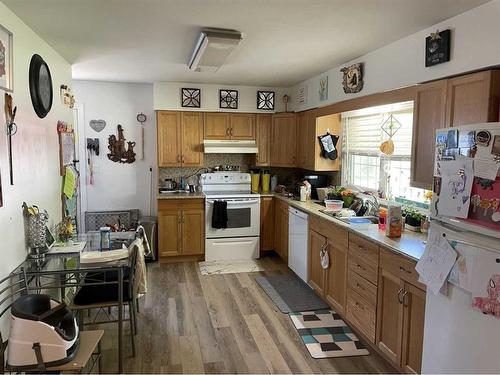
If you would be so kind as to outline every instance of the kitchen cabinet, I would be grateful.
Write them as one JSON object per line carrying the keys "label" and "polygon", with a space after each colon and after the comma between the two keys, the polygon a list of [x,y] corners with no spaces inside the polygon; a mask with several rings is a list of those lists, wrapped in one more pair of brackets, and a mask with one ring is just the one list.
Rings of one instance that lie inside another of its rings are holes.
{"label": "kitchen cabinet", "polygon": [[211,140],[219,140],[230,139],[230,131],[229,114],[227,113],[212,112],[208,113],[205,113],[204,120],[204,139]]}
{"label": "kitchen cabinet", "polygon": [[255,114],[241,113],[205,113],[204,127],[205,137],[203,138],[210,140],[255,140],[255,118],[256,120]]}
{"label": "kitchen cabinet", "polygon": [[157,118],[158,167],[197,167],[203,165],[203,114],[198,112],[158,111]]}
{"label": "kitchen cabinet", "polygon": [[274,249],[277,254],[282,258],[286,264],[288,260],[288,204],[281,200],[277,199],[275,202],[275,226]]}
{"label": "kitchen cabinet", "polygon": [[405,372],[420,373],[421,367],[425,309],[425,291],[421,287],[414,267],[416,263],[382,248],[381,254],[379,282],[376,344],[381,351],[392,363]]}
{"label": "kitchen cabinet", "polygon": [[434,156],[435,132],[436,129],[445,127],[446,99],[446,94],[448,85],[446,80],[420,85],[416,89],[413,113],[413,132],[411,180],[410,181],[411,186],[430,190],[432,189]]}
{"label": "kitchen cabinet", "polygon": [[160,199],[158,202],[158,247],[160,260],[180,256],[202,256],[204,253],[204,201],[201,199]]}
{"label": "kitchen cabinet", "polygon": [[454,127],[469,124],[498,121],[499,117],[500,75],[500,70],[488,70],[480,72],[448,79],[446,111],[446,122],[447,126]]}
{"label": "kitchen cabinet", "polygon": [[235,114],[231,113],[229,119],[230,117],[230,133],[231,139],[236,140],[256,140],[256,135],[255,126],[256,116],[255,114],[239,113]]}
{"label": "kitchen cabinet", "polygon": [[[325,299],[338,313],[345,314],[346,298],[347,272],[347,259],[348,237],[347,231],[327,221],[312,216],[310,217],[309,240],[309,262],[308,267],[309,283],[317,293]],[[329,265],[325,270],[321,265],[321,259],[320,252],[327,251],[329,258]]]}
{"label": "kitchen cabinet", "polygon": [[256,166],[270,166],[271,135],[272,115],[268,114],[256,114],[256,141],[258,149],[258,154],[256,154],[255,161]]}
{"label": "kitchen cabinet", "polygon": [[274,249],[275,227],[275,204],[273,197],[261,197],[260,218],[260,251],[268,251]]}
{"label": "kitchen cabinet", "polygon": [[322,149],[318,139],[319,136],[329,133],[341,136],[341,122],[340,115],[336,114],[318,117],[316,109],[311,111],[303,112],[297,115],[297,167],[313,171],[339,171],[341,163],[341,140],[337,143],[338,157],[335,161],[327,158],[322,158],[321,153]]}
{"label": "kitchen cabinet", "polygon": [[297,132],[296,115],[293,113],[281,113],[272,115],[271,152],[271,165],[278,167],[295,167],[297,160],[297,149],[296,144]]}

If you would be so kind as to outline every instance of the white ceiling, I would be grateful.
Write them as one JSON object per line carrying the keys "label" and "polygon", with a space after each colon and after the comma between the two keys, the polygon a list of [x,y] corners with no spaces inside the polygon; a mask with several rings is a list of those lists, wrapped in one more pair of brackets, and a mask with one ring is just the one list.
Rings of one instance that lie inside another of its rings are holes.
{"label": "white ceiling", "polygon": [[[73,65],[73,78],[78,79],[135,82],[177,81],[287,87],[361,55],[484,3],[489,0],[1,0]],[[201,73],[189,71],[186,65],[201,27],[218,27],[240,30],[244,35],[244,40],[222,68],[217,73]]]}

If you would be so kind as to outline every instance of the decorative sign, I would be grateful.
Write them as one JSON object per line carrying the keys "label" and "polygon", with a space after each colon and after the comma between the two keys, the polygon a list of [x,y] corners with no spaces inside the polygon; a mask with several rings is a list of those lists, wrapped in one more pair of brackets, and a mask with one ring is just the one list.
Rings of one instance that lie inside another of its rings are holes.
{"label": "decorative sign", "polygon": [[363,83],[363,78],[362,63],[357,63],[347,67],[345,67],[340,70],[343,74],[343,83],[342,81],[344,93],[356,93],[361,91],[363,87],[364,81]]}
{"label": "decorative sign", "polygon": [[299,105],[303,105],[307,104],[307,96],[308,92],[307,90],[307,86],[303,86],[299,88],[297,92],[297,101]]}
{"label": "decorative sign", "polygon": [[13,91],[13,76],[12,72],[13,62],[13,52],[12,48],[13,42],[13,34],[4,27],[0,25],[0,89],[11,92]]}
{"label": "decorative sign", "polygon": [[233,90],[221,89],[223,90],[219,90],[219,107],[222,109],[237,109],[238,107],[238,92],[237,90]]}
{"label": "decorative sign", "polygon": [[437,31],[426,38],[426,45],[425,66],[428,67],[450,61],[451,30],[448,29],[441,32]]}
{"label": "decorative sign", "polygon": [[181,106],[183,107],[196,108],[200,108],[201,106],[201,89],[193,88],[182,88],[181,91]]}
{"label": "decorative sign", "polygon": [[98,120],[92,120],[89,122],[89,126],[95,131],[98,132],[102,131],[105,127],[106,126],[106,122],[104,120],[100,119]]}
{"label": "decorative sign", "polygon": [[319,81],[319,99],[320,101],[324,101],[328,99],[328,75],[321,77]]}
{"label": "decorative sign", "polygon": [[274,110],[275,94],[275,92],[271,91],[257,91],[257,109],[264,110]]}

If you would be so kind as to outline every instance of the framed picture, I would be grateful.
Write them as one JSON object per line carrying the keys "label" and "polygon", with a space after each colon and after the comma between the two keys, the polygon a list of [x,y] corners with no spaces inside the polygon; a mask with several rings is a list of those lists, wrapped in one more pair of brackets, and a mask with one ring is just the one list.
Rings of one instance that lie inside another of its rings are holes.
{"label": "framed picture", "polygon": [[307,86],[303,86],[299,88],[297,92],[297,100],[298,104],[303,105],[307,104],[307,99],[308,93]]}
{"label": "framed picture", "polygon": [[350,66],[342,68],[340,71],[343,73],[343,79],[342,84],[344,93],[348,94],[349,93],[356,93],[361,91],[363,87],[364,83],[363,78],[363,69],[362,63],[357,63]]}
{"label": "framed picture", "polygon": [[274,110],[275,94],[275,92],[271,91],[257,91],[257,109],[264,110]]}
{"label": "framed picture", "polygon": [[236,90],[221,89],[220,91],[219,89],[219,107],[222,109],[237,109],[238,107],[238,91]]}
{"label": "framed picture", "polygon": [[328,99],[328,76],[326,75],[322,77],[321,77],[319,81],[319,99],[320,101],[324,101]]}
{"label": "framed picture", "polygon": [[1,25],[0,26],[0,89],[10,92],[14,91],[13,90],[13,34],[8,30]]}
{"label": "framed picture", "polygon": [[181,105],[182,107],[193,108],[200,108],[201,106],[201,89],[195,88],[182,88],[181,91]]}
{"label": "framed picture", "polygon": [[449,29],[440,32],[437,31],[426,38],[425,61],[425,66],[428,67],[450,61],[451,30]]}

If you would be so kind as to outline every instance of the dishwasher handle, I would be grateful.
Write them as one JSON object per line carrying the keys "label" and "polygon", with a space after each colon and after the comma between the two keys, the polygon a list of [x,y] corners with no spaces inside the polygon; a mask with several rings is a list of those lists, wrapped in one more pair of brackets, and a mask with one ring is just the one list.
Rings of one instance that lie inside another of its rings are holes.
{"label": "dishwasher handle", "polygon": [[308,220],[309,215],[308,214],[304,212],[299,210],[292,207],[289,207],[289,213],[290,215],[294,215],[302,219],[307,220]]}

